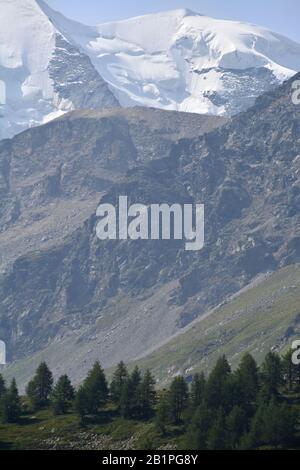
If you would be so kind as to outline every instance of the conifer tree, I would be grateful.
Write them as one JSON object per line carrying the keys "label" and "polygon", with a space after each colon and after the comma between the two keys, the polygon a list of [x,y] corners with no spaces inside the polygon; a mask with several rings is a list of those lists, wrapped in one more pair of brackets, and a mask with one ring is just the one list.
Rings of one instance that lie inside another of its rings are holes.
{"label": "conifer tree", "polygon": [[258,406],[254,415],[251,421],[250,430],[247,436],[244,437],[243,442],[243,449],[247,448],[249,449],[254,448],[259,446],[262,440],[262,436],[264,427],[265,417],[265,411],[266,403],[260,402],[259,406]]}
{"label": "conifer tree", "polygon": [[292,361],[292,356],[294,351],[290,348],[284,355],[282,359],[282,369],[283,379],[287,389],[291,392],[295,387],[297,383],[297,366],[294,365]]}
{"label": "conifer tree", "polygon": [[204,398],[205,384],[205,378],[204,373],[199,373],[201,374],[195,374],[191,385],[191,388],[190,397],[192,411],[199,407],[202,403]]}
{"label": "conifer tree", "polygon": [[140,389],[142,378],[141,379],[141,374],[138,368],[139,367],[135,367],[131,375],[130,376],[128,383],[129,399],[129,413],[131,417],[138,417],[141,413],[141,402]]}
{"label": "conifer tree", "polygon": [[189,395],[188,394],[188,387],[185,380],[182,376],[177,376],[179,377],[175,377],[171,384],[169,394],[169,405],[171,420],[176,424],[180,422],[182,418],[184,410],[187,408]]}
{"label": "conifer tree", "polygon": [[2,375],[0,373],[0,400],[1,398],[4,394],[5,394],[6,390],[5,382]]}
{"label": "conifer tree", "polygon": [[213,424],[214,416],[212,412],[203,402],[196,410],[193,416],[192,416],[190,425],[188,429],[187,436],[187,446],[189,446],[195,450],[203,450],[207,449],[207,443],[209,430]]}
{"label": "conifer tree", "polygon": [[261,368],[263,385],[266,396],[268,393],[270,397],[276,397],[278,394],[280,385],[283,383],[282,370],[281,358],[278,354],[273,352],[269,352],[266,356]]}
{"label": "conifer tree", "polygon": [[227,386],[229,379],[231,375],[231,369],[227,360],[225,356],[221,356],[217,361],[215,366],[209,375],[206,385],[205,390],[205,401],[208,407],[214,409],[223,408],[225,409],[228,405],[228,391]]}
{"label": "conifer tree", "polygon": [[223,411],[220,409],[217,413],[210,428],[208,432],[207,439],[207,449],[212,450],[221,450],[227,448],[226,442],[225,427],[225,420]]}
{"label": "conifer tree", "polygon": [[34,410],[40,409],[48,404],[50,395],[51,395],[53,383],[53,378],[52,374],[45,361],[39,365],[36,371],[34,378],[30,381],[27,387],[26,392],[29,399],[31,405]]}
{"label": "conifer tree", "polygon": [[144,376],[140,385],[139,396],[140,396],[141,414],[144,419],[149,419],[153,413],[153,409],[155,402],[156,397],[155,386],[155,381],[150,371],[148,369],[144,375]]}
{"label": "conifer tree", "polygon": [[125,418],[139,418],[142,414],[141,388],[142,381],[141,374],[137,366],[130,375],[123,382],[121,386],[121,395],[119,401],[119,408],[121,415]]}
{"label": "conifer tree", "polygon": [[110,395],[113,402],[119,406],[122,393],[122,390],[124,385],[127,381],[129,377],[128,372],[124,363],[124,362],[121,361],[118,365],[113,375],[110,387]]}
{"label": "conifer tree", "polygon": [[246,412],[243,407],[239,406],[234,406],[229,414],[226,418],[226,437],[227,447],[231,449],[237,449],[239,446],[243,437],[248,430],[248,421],[247,417]]}
{"label": "conifer tree", "polygon": [[88,412],[92,414],[96,414],[100,409],[108,400],[108,387],[105,375],[103,370],[99,362],[97,361],[89,372],[88,375],[83,384],[84,389],[85,388],[87,399],[87,404]]}
{"label": "conifer tree", "polygon": [[59,379],[53,390],[51,397],[51,403],[54,414],[58,415],[62,414],[66,414],[70,409],[73,401],[75,397],[75,392],[70,380],[67,375],[62,375]]}
{"label": "conifer tree", "polygon": [[86,388],[82,385],[81,385],[78,390],[75,397],[74,408],[76,413],[79,415],[80,419],[80,423],[83,425],[85,422],[85,418],[88,413],[89,413],[88,404],[88,396]]}
{"label": "conifer tree", "polygon": [[236,372],[237,377],[239,385],[240,396],[241,404],[245,409],[250,410],[252,405],[255,403],[259,389],[259,373],[257,365],[253,357],[249,353],[245,353],[242,358],[239,366]]}
{"label": "conifer tree", "polygon": [[170,420],[169,393],[170,392],[164,392],[163,394],[159,399],[155,417],[155,423],[156,427],[161,434],[164,435],[166,434],[166,427]]}
{"label": "conifer tree", "polygon": [[132,417],[132,410],[131,403],[132,405],[131,387],[130,380],[129,378],[122,384],[121,391],[121,395],[119,401],[119,409],[120,413],[123,418],[128,419]]}
{"label": "conifer tree", "polygon": [[9,388],[4,394],[1,399],[1,409],[0,413],[2,422],[5,423],[16,423],[19,421],[21,413],[21,403],[15,379],[13,379]]}
{"label": "conifer tree", "polygon": [[292,443],[294,437],[297,418],[288,405],[279,405],[274,398],[268,403],[262,403],[258,408],[252,420],[249,435],[249,446],[253,447],[257,447],[261,445],[269,444],[277,446],[280,445],[287,445]]}
{"label": "conifer tree", "polygon": [[297,418],[295,414],[291,409],[289,405],[285,404],[279,404],[274,401],[270,403],[265,412],[265,417],[263,439],[265,443],[272,444],[277,447],[278,446],[287,446],[292,445],[295,433],[297,421]]}

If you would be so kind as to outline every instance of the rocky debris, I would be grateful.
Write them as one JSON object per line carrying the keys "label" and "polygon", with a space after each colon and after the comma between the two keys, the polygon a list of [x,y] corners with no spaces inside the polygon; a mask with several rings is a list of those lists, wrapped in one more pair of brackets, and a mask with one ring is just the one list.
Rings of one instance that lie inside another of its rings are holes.
{"label": "rocky debris", "polygon": [[106,435],[89,432],[81,432],[69,441],[66,440],[65,437],[55,436],[36,442],[35,446],[36,450],[131,450],[135,449],[136,438],[132,437],[128,439],[120,441],[114,440],[110,437]]}

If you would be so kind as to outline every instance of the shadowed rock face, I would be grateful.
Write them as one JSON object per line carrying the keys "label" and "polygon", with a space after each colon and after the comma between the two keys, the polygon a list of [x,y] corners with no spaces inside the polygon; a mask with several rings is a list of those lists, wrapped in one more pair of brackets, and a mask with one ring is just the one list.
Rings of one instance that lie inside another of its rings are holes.
{"label": "shadowed rock face", "polygon": [[[1,320],[0,333],[7,343],[10,359],[31,358],[25,369],[29,372],[42,357],[46,358],[57,374],[66,369],[76,381],[80,380],[93,360],[100,359],[106,368],[121,359],[128,360],[141,355],[170,336],[198,316],[247,284],[257,275],[300,260],[300,222],[298,205],[300,158],[300,108],[291,103],[291,82],[287,82],[281,88],[259,99],[251,110],[236,117],[222,127],[201,136],[201,129],[208,130],[208,122],[203,118],[199,123],[199,136],[193,131],[197,118],[148,110],[114,111],[110,114],[76,113],[41,128],[32,130],[2,144],[2,226],[1,243],[6,244],[5,269],[0,281]],[[201,252],[186,252],[182,241],[99,241],[95,234],[96,218],[93,214],[99,201],[115,203],[119,195],[127,195],[130,203],[204,203],[206,215],[206,246]],[[47,227],[52,216],[53,230],[43,246],[38,239],[31,254],[26,239],[35,240],[30,231],[38,212]],[[11,254],[19,241],[23,251],[18,258]],[[76,216],[69,219],[71,203]],[[18,233],[24,227],[26,235]]]}

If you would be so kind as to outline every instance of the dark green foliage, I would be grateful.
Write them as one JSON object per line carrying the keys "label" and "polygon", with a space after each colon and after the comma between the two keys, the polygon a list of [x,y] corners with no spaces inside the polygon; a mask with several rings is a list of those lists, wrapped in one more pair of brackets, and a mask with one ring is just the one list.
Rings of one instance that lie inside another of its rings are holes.
{"label": "dark green foliage", "polygon": [[169,392],[166,392],[160,397],[156,411],[155,419],[155,423],[156,427],[160,433],[160,434],[165,435],[166,433],[166,427],[167,425],[170,421]]}
{"label": "dark green foliage", "polygon": [[131,411],[132,413],[131,405],[132,401],[131,400],[131,388],[130,379],[126,379],[128,380],[122,385],[121,391],[121,395],[120,397],[118,406],[121,416],[128,419],[132,417]]}
{"label": "dark green foliage", "polygon": [[108,399],[108,387],[106,377],[104,372],[99,362],[97,361],[89,372],[88,375],[79,389],[76,395],[74,407],[76,412],[80,417],[82,424],[86,415],[94,415],[98,414],[102,407],[107,403]]}
{"label": "dark green foliage", "polygon": [[225,422],[225,418],[222,410],[219,410],[214,418],[213,422],[208,432],[207,439],[207,449],[211,450],[215,450],[226,449],[226,437]]}
{"label": "dark green foliage", "polygon": [[256,402],[259,389],[259,374],[257,365],[253,357],[247,352],[242,358],[242,359],[236,373],[239,385],[240,399],[241,404],[245,409],[250,410],[252,405]]}
{"label": "dark green foliage", "polygon": [[6,391],[5,381],[4,380],[1,374],[0,375],[0,400],[1,398],[4,394]]}
{"label": "dark green foliage", "polygon": [[[268,353],[260,369],[250,354],[244,355],[237,370],[232,372],[225,356],[220,357],[206,380],[203,374],[195,374],[190,388],[190,392],[184,377],[180,376],[173,379],[169,389],[156,393],[154,380],[149,370],[142,376],[137,366],[129,375],[123,362],[119,364],[113,376],[109,397],[106,377],[100,365],[97,361],[75,395],[74,390],[68,377],[64,375],[60,377],[51,393],[53,379],[51,373],[45,363],[40,365],[35,376],[27,386],[27,394],[34,409],[47,405],[50,395],[52,411],[56,414],[67,414],[72,407],[80,418],[81,424],[92,426],[95,420],[99,425],[99,417],[106,417],[101,426],[107,421],[113,430],[113,419],[118,424],[118,417],[122,416],[122,435],[138,423],[125,420],[140,420],[141,429],[146,425],[149,432],[144,434],[138,442],[139,448],[155,449],[156,444],[179,443],[180,448],[200,450],[205,449],[256,449],[265,447],[299,448],[299,440],[297,432],[299,424],[298,366],[292,364],[292,354],[289,350],[282,359],[275,353]],[[20,420],[21,404],[15,380],[6,391],[4,382],[0,374],[0,415],[3,423],[16,423]],[[149,426],[141,420],[154,424]],[[26,406],[23,411],[26,417]]]}
{"label": "dark green foliage", "polygon": [[118,365],[113,375],[113,376],[110,387],[110,395],[113,402],[119,406],[120,406],[120,402],[123,390],[124,385],[127,381],[129,377],[128,372],[124,363],[121,361]]}
{"label": "dark green foliage", "polygon": [[153,412],[153,408],[155,400],[155,382],[149,370],[145,374],[143,378],[138,368],[136,366],[130,376],[123,362],[119,363],[114,373],[110,388],[110,395],[113,402],[117,405],[121,415],[125,418],[149,418]]}
{"label": "dark green foliage", "polygon": [[280,384],[281,386],[283,382],[282,369],[282,365],[280,356],[276,353],[272,352],[269,352],[266,357],[262,365],[261,369],[262,379],[262,383],[266,399],[269,395],[269,398],[274,397],[278,395]]}
{"label": "dark green foliage", "polygon": [[140,389],[142,378],[141,379],[141,374],[138,368],[136,367],[135,367],[128,381],[129,401],[129,416],[132,417],[139,417],[141,414],[141,400]]}
{"label": "dark green foliage", "polygon": [[139,370],[136,366],[131,375],[122,383],[121,388],[121,394],[119,402],[119,407],[121,415],[125,418],[136,418],[140,416],[141,412],[140,388],[141,382],[141,375]]}
{"label": "dark green foliage", "polygon": [[236,449],[240,447],[241,441],[242,436],[247,432],[248,425],[248,421],[246,412],[244,408],[240,406],[234,406],[229,414],[226,418],[226,444],[229,449]]}
{"label": "dark green foliage", "polygon": [[196,380],[197,386],[191,387],[191,403],[197,395],[200,403],[194,416],[189,415],[191,423],[188,428],[187,439],[194,449],[224,449],[255,448],[269,443],[274,446],[290,444],[295,433],[295,417],[287,405],[281,405],[276,402],[283,382],[283,364],[286,362],[284,379],[295,383],[296,372],[291,373],[290,360],[292,355],[287,355],[282,363],[280,357],[271,351],[266,357],[260,372],[256,363],[251,355],[245,353],[238,368],[233,374],[225,357],[219,358],[204,387],[204,401],[201,402],[201,393],[195,393],[199,386]]}
{"label": "dark green foliage", "polygon": [[186,382],[184,378],[180,376],[174,378],[171,384],[169,394],[169,403],[170,417],[172,422],[178,424],[181,420],[184,412],[188,405],[188,397],[189,399],[188,391],[188,387]]}
{"label": "dark green foliage", "polygon": [[32,409],[37,410],[47,405],[52,391],[53,382],[53,378],[52,374],[45,361],[39,366],[33,379],[29,383],[26,390],[27,395],[32,408]]}
{"label": "dark green foliage", "polygon": [[152,415],[156,399],[155,385],[155,381],[150,371],[147,370],[141,382],[139,391],[140,395],[141,416],[145,419],[149,419]]}
{"label": "dark green foliage", "polygon": [[252,420],[248,440],[248,447],[257,447],[261,445],[268,444],[276,446],[284,446],[292,443],[294,438],[296,422],[296,417],[288,405],[280,405],[273,400],[268,404],[262,404],[257,410]]}
{"label": "dark green foliage", "polygon": [[207,449],[208,434],[214,421],[214,414],[205,404],[201,404],[197,409],[193,417],[187,433],[186,445],[193,449],[200,450]]}
{"label": "dark green foliage", "polygon": [[296,416],[288,405],[283,405],[271,404],[267,411],[267,415],[265,423],[265,431],[264,438],[265,442],[270,443],[276,446],[286,446],[290,445],[293,441],[293,437],[295,433],[296,423]]}
{"label": "dark green foliage", "polygon": [[86,388],[82,385],[81,385],[76,394],[75,399],[74,408],[76,413],[79,415],[81,424],[84,424],[85,417],[88,413],[89,409],[88,408],[88,396]]}
{"label": "dark green foliage", "polygon": [[51,404],[53,411],[55,415],[66,414],[70,409],[75,396],[75,392],[70,380],[67,375],[62,375],[59,379],[53,390],[51,397]]}
{"label": "dark green foliage", "polygon": [[105,375],[103,370],[99,363],[100,362],[96,362],[93,367],[88,374],[88,375],[83,384],[83,386],[86,392],[87,401],[86,405],[88,414],[96,414],[107,401],[108,399],[108,387]]}
{"label": "dark green foliage", "polygon": [[118,405],[121,415],[125,418],[147,418],[149,419],[153,412],[153,408],[155,401],[155,382],[149,370],[145,374],[143,378],[137,366],[133,371],[131,375],[126,378],[122,383],[121,388],[121,394]]}
{"label": "dark green foliage", "polygon": [[21,403],[17,388],[15,379],[13,379],[10,386],[6,392],[2,395],[0,403],[0,411],[1,421],[4,423],[16,423],[19,421],[21,413]]}
{"label": "dark green foliage", "polygon": [[202,374],[195,374],[191,385],[190,397],[190,401],[191,409],[194,410],[198,408],[202,403],[204,399],[205,385],[205,378],[204,373],[200,373]]}
{"label": "dark green foliage", "polygon": [[224,409],[228,407],[228,403],[231,399],[229,387],[229,381],[231,374],[231,369],[225,356],[221,356],[217,361],[215,366],[209,375],[205,389],[205,402],[208,407],[214,409],[222,408]]}

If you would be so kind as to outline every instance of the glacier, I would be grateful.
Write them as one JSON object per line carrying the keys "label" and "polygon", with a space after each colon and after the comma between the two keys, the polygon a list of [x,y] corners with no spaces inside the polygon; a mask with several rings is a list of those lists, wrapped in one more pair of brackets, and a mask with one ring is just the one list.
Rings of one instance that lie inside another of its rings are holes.
{"label": "glacier", "polygon": [[98,35],[96,39],[77,38],[90,56],[98,71],[107,82],[123,106],[141,105],[188,112],[222,115],[232,115],[252,105],[256,97],[294,75],[300,68],[300,45],[264,28],[240,22],[218,20],[194,13],[189,10],[180,9],[97,26]]}
{"label": "glacier", "polygon": [[82,51],[60,31],[54,18],[50,18],[45,12],[48,8],[44,2],[32,0],[0,0],[0,82],[5,90],[5,101],[2,105],[0,123],[0,138],[10,137],[30,127],[43,124],[72,110],[81,108],[100,109],[119,106],[119,103],[86,54]]}
{"label": "glacier", "polygon": [[259,95],[274,88],[300,70],[300,45],[278,34],[258,26],[240,22],[215,19],[184,9],[156,13],[116,22],[87,26],[67,18],[52,9],[42,0],[0,0],[0,83],[5,83],[6,103],[2,106],[1,137],[9,137],[29,127],[45,123],[73,109],[141,106],[211,115],[232,116],[250,107]]}

